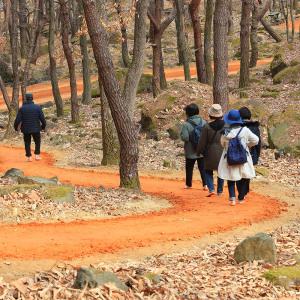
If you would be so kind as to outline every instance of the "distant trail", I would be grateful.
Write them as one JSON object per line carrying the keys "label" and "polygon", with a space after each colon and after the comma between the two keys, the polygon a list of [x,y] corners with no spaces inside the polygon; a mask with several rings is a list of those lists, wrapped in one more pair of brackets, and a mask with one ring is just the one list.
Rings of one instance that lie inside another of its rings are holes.
{"label": "distant trail", "polygon": [[[51,83],[49,81],[29,86],[26,91],[33,93],[35,101],[35,103],[40,104],[50,101],[53,101],[53,99]],[[180,67],[170,68],[165,70],[166,76],[168,80],[179,79],[184,79],[184,74],[182,66],[178,66]],[[61,95],[64,100],[70,99],[70,88],[68,78],[63,80],[59,81]],[[234,74],[238,72],[240,67],[240,61],[230,61],[229,64],[229,74]],[[83,82],[82,78],[78,78],[77,82],[77,86],[78,94],[81,94],[83,91]],[[264,59],[258,61],[258,66],[266,65],[271,62],[271,59]],[[0,110],[6,109],[6,107],[3,99],[2,92],[0,95]],[[191,76],[194,77],[196,76],[196,69],[195,65],[191,64],[190,71],[191,69]],[[145,74],[151,74],[151,70],[145,70]],[[93,75],[92,78],[93,81],[97,80],[97,76]],[[9,87],[8,92],[11,96],[11,90]]]}
{"label": "distant trail", "polygon": [[[205,197],[207,193],[201,190],[199,181],[195,180],[195,188],[188,190],[183,189],[184,180],[175,180],[143,176],[141,180],[143,191],[149,194],[164,197],[172,203],[173,207],[162,211],[138,216],[119,217],[115,219],[88,221],[77,221],[69,223],[17,225],[0,225],[0,256],[2,260],[9,259],[28,260],[32,259],[65,260],[107,253],[114,253],[121,250],[150,246],[170,241],[183,240],[202,237],[207,234],[223,232],[241,226],[250,224],[279,216],[283,206],[280,202],[269,197],[259,195],[252,192],[245,204],[232,207],[228,205],[227,196],[210,198]],[[71,169],[65,169],[54,166],[54,158],[48,153],[42,153],[43,161],[28,163],[24,161],[24,153],[23,149],[4,146],[0,146],[0,173],[14,167],[24,170],[26,175],[50,177],[57,176],[61,182],[75,185],[94,186],[117,187],[119,183],[118,174],[91,170]]]}

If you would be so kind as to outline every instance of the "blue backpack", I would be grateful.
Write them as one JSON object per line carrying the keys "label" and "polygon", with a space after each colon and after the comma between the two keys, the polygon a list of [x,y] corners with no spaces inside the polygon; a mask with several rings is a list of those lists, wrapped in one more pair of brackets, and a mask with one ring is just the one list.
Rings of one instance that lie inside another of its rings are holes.
{"label": "blue backpack", "polygon": [[190,133],[190,137],[189,139],[191,143],[192,144],[194,149],[197,149],[198,144],[201,136],[202,130],[204,126],[206,123],[205,121],[201,120],[201,123],[197,125],[193,124],[195,123],[189,122],[193,127],[193,131]]}
{"label": "blue backpack", "polygon": [[247,161],[247,152],[243,145],[242,144],[240,138],[239,140],[239,135],[241,132],[243,128],[241,128],[235,138],[230,139],[226,156],[227,156],[227,161],[228,165],[232,166],[237,165],[241,165],[246,163]]}

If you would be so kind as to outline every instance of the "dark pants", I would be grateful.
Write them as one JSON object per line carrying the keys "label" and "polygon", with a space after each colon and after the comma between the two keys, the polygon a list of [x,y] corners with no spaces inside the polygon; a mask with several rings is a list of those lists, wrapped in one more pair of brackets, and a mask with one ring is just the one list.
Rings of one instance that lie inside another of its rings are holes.
{"label": "dark pants", "polygon": [[[206,182],[210,193],[215,191],[214,182],[213,174],[213,170],[205,170],[206,176]],[[220,194],[223,192],[224,180],[218,177],[217,180],[217,193]]]}
{"label": "dark pants", "polygon": [[201,176],[202,182],[203,187],[206,186],[206,181],[204,165],[204,158],[192,159],[190,159],[186,158],[186,186],[191,187],[192,187],[192,182],[194,166],[197,161],[198,168]]}
{"label": "dark pants", "polygon": [[26,155],[26,157],[31,157],[31,137],[33,138],[35,145],[35,154],[38,155],[40,154],[41,140],[41,136],[40,132],[36,133],[29,133],[23,134],[25,147]]}
{"label": "dark pants", "polygon": [[230,198],[234,198],[236,197],[235,190],[235,185],[236,185],[238,192],[238,200],[242,201],[247,194],[248,192],[249,184],[250,180],[248,179],[242,179],[238,181],[228,181],[228,189]]}

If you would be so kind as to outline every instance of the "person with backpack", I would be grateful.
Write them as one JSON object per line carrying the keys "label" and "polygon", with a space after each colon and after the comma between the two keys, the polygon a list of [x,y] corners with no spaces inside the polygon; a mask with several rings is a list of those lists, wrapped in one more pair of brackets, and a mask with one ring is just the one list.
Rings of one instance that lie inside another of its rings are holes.
{"label": "person with backpack", "polygon": [[[252,158],[253,164],[253,165],[257,165],[258,163],[261,151],[261,140],[260,127],[259,129],[260,123],[256,121],[251,120],[252,116],[251,112],[248,107],[243,107],[239,109],[240,114],[243,121],[243,126],[249,128],[257,137],[258,135],[259,140],[258,144],[250,149],[250,153]],[[246,179],[246,194],[248,194],[250,190],[250,179]]]}
{"label": "person with backpack", "polygon": [[184,143],[185,159],[186,181],[186,188],[191,188],[192,186],[193,171],[196,161],[199,169],[203,187],[204,191],[207,189],[204,166],[204,160],[202,155],[197,155],[197,148],[203,127],[206,123],[199,115],[199,108],[196,104],[192,103],[185,107],[185,111],[187,118],[182,127],[181,132],[181,138]]}
{"label": "person with backpack", "polygon": [[231,206],[236,204],[236,199],[235,186],[237,186],[239,203],[243,203],[246,192],[246,180],[255,177],[255,170],[249,148],[250,148],[258,144],[259,138],[246,127],[243,127],[243,122],[238,110],[230,110],[224,117],[225,124],[228,126],[225,130],[221,138],[221,143],[224,149],[219,163],[218,170],[219,177],[225,180],[227,180],[229,193],[230,202]]}
{"label": "person with backpack", "polygon": [[28,162],[32,162],[31,145],[31,138],[33,138],[35,145],[35,160],[41,160],[40,154],[41,140],[41,130],[45,130],[46,126],[46,121],[42,110],[39,105],[34,104],[33,99],[33,94],[25,94],[25,101],[22,107],[20,108],[14,123],[14,127],[16,131],[19,131],[20,129],[23,134],[24,141],[27,160]]}
{"label": "person with backpack", "polygon": [[[213,104],[210,108],[208,112],[209,117],[211,120],[211,122],[205,125],[203,128],[199,143],[197,149],[197,155],[203,154],[204,158],[205,171],[206,181],[209,192],[208,197],[215,195],[215,191],[213,175],[213,171],[218,169],[219,162],[222,156],[223,148],[220,142],[222,132],[225,124],[223,120],[223,116],[222,107],[218,104]],[[218,177],[217,182],[217,194],[220,195],[223,193],[224,180]]]}

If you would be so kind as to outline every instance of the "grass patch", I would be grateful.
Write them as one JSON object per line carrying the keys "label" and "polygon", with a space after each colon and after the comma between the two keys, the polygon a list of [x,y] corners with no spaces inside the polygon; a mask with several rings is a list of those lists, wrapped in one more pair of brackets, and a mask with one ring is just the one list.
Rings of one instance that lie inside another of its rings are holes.
{"label": "grass patch", "polygon": [[277,74],[275,76],[273,79],[273,83],[275,84],[279,84],[283,82],[285,83],[289,83],[294,84],[298,82],[299,82],[300,69],[300,65],[298,65],[294,66],[288,67],[284,69]]}
{"label": "grass patch", "polygon": [[284,267],[274,268],[264,273],[264,277],[268,280],[274,284],[278,284],[280,283],[280,279],[281,277],[285,277],[289,279],[290,280],[295,280],[300,279],[300,264],[298,264],[294,266],[290,266]]}
{"label": "grass patch", "polygon": [[73,187],[69,186],[46,186],[43,190],[43,194],[45,198],[55,201],[59,201],[58,202],[64,199],[71,201],[73,198],[73,191],[74,191]]}
{"label": "grass patch", "polygon": [[277,98],[279,95],[280,94],[279,91],[275,91],[276,90],[272,91],[268,91],[264,92],[261,96],[263,98]]}
{"label": "grass patch", "polygon": [[3,196],[12,193],[23,193],[29,190],[36,190],[41,188],[41,186],[36,184],[17,184],[19,185],[9,186],[4,186],[0,188],[0,196]]}

